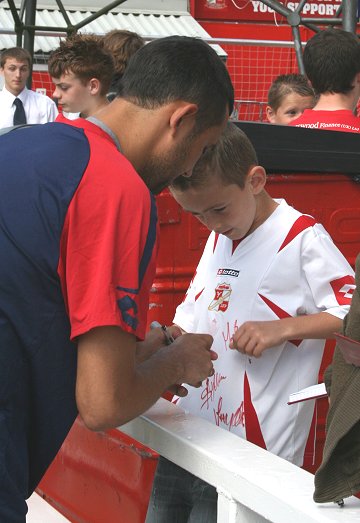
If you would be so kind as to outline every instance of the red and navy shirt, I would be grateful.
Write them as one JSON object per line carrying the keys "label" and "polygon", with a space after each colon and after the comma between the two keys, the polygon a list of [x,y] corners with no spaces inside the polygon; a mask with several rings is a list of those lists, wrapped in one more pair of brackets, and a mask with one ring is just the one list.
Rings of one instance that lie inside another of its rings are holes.
{"label": "red and navy shirt", "polygon": [[0,521],[22,521],[26,512],[25,498],[32,492],[60,447],[77,414],[75,399],[76,361],[76,338],[93,328],[108,325],[116,325],[140,339],[144,338],[150,287],[154,276],[157,245],[157,215],[154,197],[128,161],[118,150],[111,137],[96,125],[82,119],[68,123],[53,123],[15,130],[0,138],[0,373]]}

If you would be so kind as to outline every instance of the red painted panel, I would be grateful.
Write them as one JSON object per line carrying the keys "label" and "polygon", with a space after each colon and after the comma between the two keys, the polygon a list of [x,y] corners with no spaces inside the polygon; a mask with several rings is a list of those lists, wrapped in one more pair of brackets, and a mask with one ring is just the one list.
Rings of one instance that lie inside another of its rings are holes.
{"label": "red painted panel", "polygon": [[60,451],[37,489],[39,493],[73,523],[102,523],[106,522],[143,523],[145,517],[155,469],[157,462],[157,454],[116,430],[97,433],[87,430],[78,418]]}

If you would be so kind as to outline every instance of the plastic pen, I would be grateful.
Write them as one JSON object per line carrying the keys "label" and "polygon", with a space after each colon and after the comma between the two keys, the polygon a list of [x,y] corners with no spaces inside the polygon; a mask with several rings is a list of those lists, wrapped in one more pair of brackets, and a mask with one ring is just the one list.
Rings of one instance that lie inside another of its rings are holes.
{"label": "plastic pen", "polygon": [[167,346],[168,345],[172,344],[175,340],[171,334],[170,333],[166,325],[161,325],[158,321],[154,321],[150,324],[150,328],[152,329],[157,328],[161,328],[165,336],[166,342]]}

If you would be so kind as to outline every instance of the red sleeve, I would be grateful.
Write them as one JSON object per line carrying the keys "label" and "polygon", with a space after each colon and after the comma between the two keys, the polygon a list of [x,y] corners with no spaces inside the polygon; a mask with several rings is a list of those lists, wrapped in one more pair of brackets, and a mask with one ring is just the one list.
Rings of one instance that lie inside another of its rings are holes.
{"label": "red sleeve", "polygon": [[154,198],[128,161],[119,153],[113,143],[106,138],[102,139],[89,133],[91,152],[90,161],[77,190],[70,203],[64,225],[61,241],[61,250],[58,270],[71,324],[71,339],[80,335],[95,327],[115,325],[143,340],[145,333],[150,290],[155,272],[157,245],[157,218]]}

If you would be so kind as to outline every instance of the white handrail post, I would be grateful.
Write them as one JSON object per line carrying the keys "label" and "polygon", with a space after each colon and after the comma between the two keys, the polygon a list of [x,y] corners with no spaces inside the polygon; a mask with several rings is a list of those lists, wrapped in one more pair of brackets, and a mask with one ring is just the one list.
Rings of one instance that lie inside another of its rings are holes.
{"label": "white handrail post", "polygon": [[217,488],[218,496],[217,523],[268,523],[270,522],[261,516],[250,510],[245,506],[239,503],[229,494],[221,489]]}

